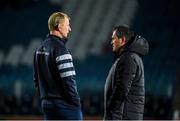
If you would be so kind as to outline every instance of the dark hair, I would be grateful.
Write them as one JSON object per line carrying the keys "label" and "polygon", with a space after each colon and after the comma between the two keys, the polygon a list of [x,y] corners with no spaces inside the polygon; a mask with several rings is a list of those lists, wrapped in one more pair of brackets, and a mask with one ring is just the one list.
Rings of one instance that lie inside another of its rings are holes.
{"label": "dark hair", "polygon": [[131,38],[135,36],[135,33],[131,30],[130,29],[127,25],[121,25],[117,26],[112,30],[117,32],[115,33],[118,38],[120,38],[124,36],[125,38],[126,36],[127,41],[131,40]]}

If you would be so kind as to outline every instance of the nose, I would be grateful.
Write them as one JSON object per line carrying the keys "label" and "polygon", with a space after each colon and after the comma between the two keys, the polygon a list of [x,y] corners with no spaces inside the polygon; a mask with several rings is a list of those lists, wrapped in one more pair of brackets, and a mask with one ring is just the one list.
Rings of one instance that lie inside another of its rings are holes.
{"label": "nose", "polygon": [[69,31],[71,31],[71,27],[69,27]]}
{"label": "nose", "polygon": [[112,46],[114,41],[112,39],[111,44]]}

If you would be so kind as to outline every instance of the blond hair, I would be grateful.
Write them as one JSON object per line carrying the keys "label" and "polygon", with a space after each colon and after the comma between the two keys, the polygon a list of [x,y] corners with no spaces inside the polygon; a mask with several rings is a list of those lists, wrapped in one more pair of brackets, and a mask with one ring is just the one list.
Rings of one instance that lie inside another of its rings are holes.
{"label": "blond hair", "polygon": [[57,26],[65,21],[65,17],[66,18],[70,20],[70,18],[67,14],[60,12],[53,12],[55,13],[51,14],[50,18],[49,16],[48,25],[49,31],[51,31],[55,30]]}

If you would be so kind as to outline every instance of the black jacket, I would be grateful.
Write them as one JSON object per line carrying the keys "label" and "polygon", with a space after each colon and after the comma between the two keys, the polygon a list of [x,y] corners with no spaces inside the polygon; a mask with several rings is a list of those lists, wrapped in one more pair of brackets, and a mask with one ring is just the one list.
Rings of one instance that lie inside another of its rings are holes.
{"label": "black jacket", "polygon": [[70,104],[80,107],[80,100],[79,95],[77,91],[77,87],[75,77],[75,69],[73,63],[72,57],[69,51],[65,46],[65,43],[67,40],[59,38],[59,37],[52,35],[48,35],[46,39],[42,42],[39,48],[35,51],[34,58],[34,79],[35,85],[37,88],[39,92],[41,100],[44,99],[58,99],[63,100]]}
{"label": "black jacket", "polygon": [[106,80],[105,89],[105,119],[112,119],[110,120],[117,119],[128,119],[139,120],[143,119],[144,106],[145,100],[144,73],[144,69],[142,60],[142,56],[147,54],[149,49],[149,46],[147,41],[143,38],[139,36],[136,36],[135,38],[128,43],[127,44],[121,52],[118,58],[113,65]]}

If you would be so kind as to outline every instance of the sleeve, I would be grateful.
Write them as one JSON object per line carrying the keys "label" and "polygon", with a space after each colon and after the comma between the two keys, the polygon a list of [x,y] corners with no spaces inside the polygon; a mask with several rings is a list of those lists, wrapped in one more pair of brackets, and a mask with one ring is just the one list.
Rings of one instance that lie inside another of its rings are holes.
{"label": "sleeve", "polygon": [[67,99],[72,103],[77,106],[80,106],[80,100],[79,95],[77,91],[76,79],[75,78],[76,74],[75,69],[73,64],[73,60],[71,55],[68,50],[67,50],[65,46],[61,46],[61,47],[57,49],[56,47],[56,55],[55,53],[56,59],[56,65],[59,72],[59,75],[63,82],[62,81],[63,87],[62,85],[64,92],[64,94],[66,98]]}
{"label": "sleeve", "polygon": [[112,94],[110,98],[110,100],[107,104],[107,109],[112,111],[115,110],[116,106],[121,106],[123,101],[124,101],[129,92],[129,91],[131,87],[131,85],[134,79],[136,74],[137,66],[136,62],[132,59],[132,57],[127,55],[127,57],[126,55],[122,61],[120,59],[119,62],[118,62],[116,67],[115,78],[114,77],[115,81],[114,82],[115,84]]}

